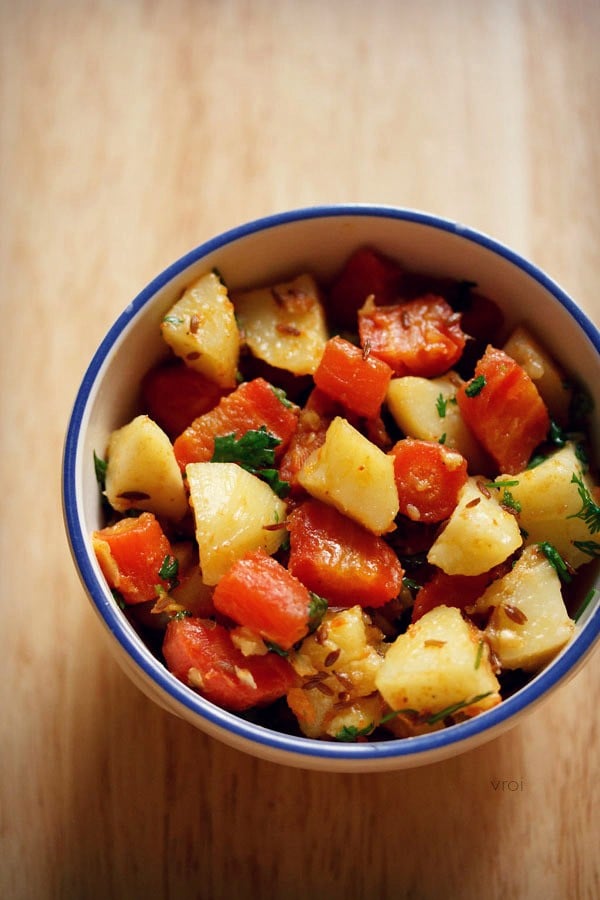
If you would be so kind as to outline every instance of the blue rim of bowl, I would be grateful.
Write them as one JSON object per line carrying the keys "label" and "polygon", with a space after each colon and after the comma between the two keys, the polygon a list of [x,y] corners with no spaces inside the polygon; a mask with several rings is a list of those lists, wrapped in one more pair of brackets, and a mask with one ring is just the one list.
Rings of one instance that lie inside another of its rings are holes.
{"label": "blue rim of bowl", "polygon": [[127,326],[156,293],[187,268],[209,254],[229,244],[258,232],[307,219],[345,216],[391,218],[419,224],[451,233],[494,252],[519,268],[551,293],[576,321],[596,349],[600,353],[600,332],[569,296],[537,266],[486,234],[456,222],[422,211],[391,206],[352,203],[312,206],[269,215],[230,229],[196,247],[169,266],[138,294],[120,315],[104,337],[86,371],[75,399],[66,434],[63,456],[62,487],[63,512],[70,548],[81,579],[105,624],[137,666],[176,703],[244,742],[264,745],[272,750],[302,757],[317,757],[322,760],[356,762],[405,757],[425,757],[441,749],[488,732],[490,737],[503,725],[508,728],[511,717],[542,700],[549,690],[568,676],[580,663],[600,634],[600,605],[590,616],[585,625],[556,660],[517,692],[495,707],[470,720],[430,734],[401,739],[359,743],[327,742],[280,733],[219,708],[192,691],[172,676],[144,645],[100,582],[90,560],[89,535],[85,533],[77,502],[77,470],[79,439],[95,384],[109,353]]}

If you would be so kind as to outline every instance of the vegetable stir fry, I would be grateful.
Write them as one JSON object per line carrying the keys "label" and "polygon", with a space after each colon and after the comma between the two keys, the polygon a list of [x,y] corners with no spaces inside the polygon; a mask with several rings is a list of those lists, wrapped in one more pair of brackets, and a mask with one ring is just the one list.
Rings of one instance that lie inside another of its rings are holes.
{"label": "vegetable stir fry", "polygon": [[190,285],[161,321],[166,355],[142,379],[138,416],[115,431],[93,459],[106,511],[106,524],[91,536],[97,559],[118,604],[175,677],[213,703],[275,728],[325,740],[360,741],[412,736],[447,727],[491,709],[554,658],[570,639],[577,616],[572,599],[580,568],[600,554],[600,492],[594,478],[579,390],[524,323],[506,336],[500,309],[473,284],[412,273],[371,247],[357,248],[331,284],[319,284],[309,272],[285,282],[231,293],[218,272],[208,272]]}

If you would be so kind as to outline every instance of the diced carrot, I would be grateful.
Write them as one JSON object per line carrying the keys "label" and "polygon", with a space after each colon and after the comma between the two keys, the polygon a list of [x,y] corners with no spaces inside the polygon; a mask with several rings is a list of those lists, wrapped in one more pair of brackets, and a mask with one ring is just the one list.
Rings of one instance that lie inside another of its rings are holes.
{"label": "diced carrot", "polygon": [[150,369],[143,379],[141,389],[143,409],[167,434],[172,440],[176,437],[199,416],[215,407],[226,391],[200,373],[185,365],[180,359],[162,362]]}
{"label": "diced carrot", "polygon": [[308,500],[297,507],[288,518],[290,542],[289,570],[312,591],[326,598],[335,606],[348,607],[358,604],[367,607],[379,607],[398,595],[402,586],[403,569],[396,555],[383,539],[374,535],[330,506],[315,500]]}
{"label": "diced carrot", "polygon": [[465,609],[474,604],[492,582],[510,571],[512,561],[508,560],[488,571],[475,576],[455,575],[449,575],[437,569],[430,579],[418,590],[412,612],[412,621],[414,622],[430,610],[440,605],[450,606]]}
{"label": "diced carrot", "polygon": [[281,442],[275,451],[276,458],[281,456],[297,426],[297,412],[283,401],[272,386],[261,377],[248,382],[242,383],[237,389],[223,398],[216,407],[198,418],[177,437],[174,443],[175,455],[182,471],[188,463],[210,461],[214,451],[214,436],[222,436],[233,433],[238,438],[250,430],[258,430],[262,427]]}
{"label": "diced carrot", "polygon": [[403,272],[397,263],[369,247],[361,247],[354,252],[346,262],[342,270],[330,288],[328,307],[331,320],[338,326],[352,331],[356,329],[356,314],[370,295],[374,295],[376,303],[383,304],[392,303],[396,299]]}
{"label": "diced carrot", "polygon": [[333,398],[338,400],[348,410],[355,415],[371,418],[379,414],[392,374],[392,369],[382,360],[357,347],[339,336],[335,336],[328,341],[314,376],[316,386]]}
{"label": "diced carrot", "polygon": [[111,588],[119,592],[126,604],[142,603],[156,596],[156,586],[160,585],[164,590],[169,590],[169,581],[160,577],[159,573],[166,558],[171,555],[171,545],[153,513],[145,512],[136,518],[126,518],[93,533],[93,546],[100,566]]}
{"label": "diced carrot", "polygon": [[459,360],[465,345],[466,337],[460,325],[460,313],[456,313],[444,299],[435,295],[429,295],[404,303],[378,307],[369,301],[359,312],[359,333],[362,346],[369,349],[370,353],[388,363],[397,375],[415,375],[425,377],[433,377],[443,374]]}
{"label": "diced carrot", "polygon": [[163,643],[163,653],[167,667],[181,682],[195,689],[207,699],[228,710],[239,711],[271,703],[283,696],[297,683],[297,677],[288,660],[274,653],[258,656],[246,656],[234,645],[227,628],[210,620],[190,617],[172,619],[167,626]]}
{"label": "diced carrot", "polygon": [[501,473],[516,474],[525,468],[534,450],[547,436],[550,426],[550,418],[545,404],[532,380],[521,366],[501,350],[489,345],[476,366],[473,378],[459,388],[456,396],[459,408],[465,421],[474,434],[496,463]]}
{"label": "diced carrot", "polygon": [[315,387],[310,394],[304,407],[300,412],[297,427],[281,460],[279,471],[280,478],[289,484],[291,493],[304,493],[297,480],[297,476],[310,454],[324,443],[327,429],[335,416],[343,414],[343,408],[325,393]]}
{"label": "diced carrot", "polygon": [[282,565],[263,550],[258,550],[247,554],[236,562],[220,580],[214,591],[213,600],[216,609],[224,615],[256,632],[263,638],[287,650],[308,633],[309,627],[311,599],[308,589]]}
{"label": "diced carrot", "polygon": [[467,462],[461,454],[438,443],[410,438],[399,440],[390,452],[394,460],[394,470],[399,499],[400,512],[415,522],[439,522],[449,517],[457,504],[459,492],[467,480]]}

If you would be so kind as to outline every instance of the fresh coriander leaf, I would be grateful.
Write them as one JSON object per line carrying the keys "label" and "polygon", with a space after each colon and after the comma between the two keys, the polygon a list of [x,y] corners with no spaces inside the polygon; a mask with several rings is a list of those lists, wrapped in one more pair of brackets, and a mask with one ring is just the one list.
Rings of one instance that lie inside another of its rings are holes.
{"label": "fresh coriander leaf", "polygon": [[402,708],[404,709],[393,710],[388,713],[381,718],[380,724],[384,724],[396,717],[400,715],[404,715],[409,716],[413,718],[418,716],[419,714],[417,710],[409,708]]}
{"label": "fresh coriander leaf", "polygon": [[548,560],[553,566],[557,572],[561,580],[566,584],[571,583],[571,575],[567,566],[567,565],[558,551],[550,542],[540,542],[538,545]]}
{"label": "fresh coriander leaf", "polygon": [[278,470],[274,468],[270,469],[265,468],[256,470],[253,474],[257,475],[263,479],[279,497],[284,497],[288,492],[290,487],[289,483],[280,479],[279,476]]}
{"label": "fresh coriander leaf", "polygon": [[522,508],[521,503],[513,497],[512,493],[506,488],[505,488],[502,495],[501,504],[502,506],[514,511],[517,514],[521,512]]}
{"label": "fresh coriander leaf", "polygon": [[576,623],[579,620],[589,605],[597,594],[597,590],[593,587],[586,595],[580,606],[574,614],[573,619]]}
{"label": "fresh coriander leaf", "polygon": [[566,518],[581,518],[587,525],[591,534],[594,534],[600,531],[600,507],[592,497],[581,476],[573,472],[571,482],[577,485],[580,498],[582,502],[582,508],[576,513],[570,515]]}
{"label": "fresh coriander leaf", "polygon": [[587,471],[589,467],[589,461],[588,454],[586,448],[582,442],[579,441],[575,443],[575,453],[576,457],[583,467],[584,471]]}
{"label": "fresh coriander leaf", "polygon": [[441,434],[438,440],[438,443],[444,445],[446,442],[447,435],[446,432],[445,432]]}
{"label": "fresh coriander leaf", "polygon": [[595,558],[600,557],[600,544],[596,541],[573,541],[573,545],[578,549],[585,553],[591,557]]}
{"label": "fresh coriander leaf", "polygon": [[490,489],[495,487],[496,489],[513,487],[519,485],[519,480],[504,480],[502,481],[497,481],[487,482],[484,486]]}
{"label": "fresh coriander leaf", "polygon": [[478,670],[480,666],[482,658],[484,641],[483,638],[479,640],[474,666],[475,670]]}
{"label": "fresh coriander leaf", "polygon": [[447,717],[453,715],[462,709],[477,703],[491,694],[493,691],[489,691],[478,695],[468,700],[461,701],[451,705],[440,711],[428,717],[425,721],[427,725],[434,725],[443,720]]}
{"label": "fresh coriander leaf", "polygon": [[123,597],[119,591],[113,588],[112,587],[111,592],[114,599],[121,610],[125,610],[126,606]]}
{"label": "fresh coriander leaf", "polygon": [[412,591],[417,591],[421,589],[421,585],[414,580],[408,577],[409,576],[404,576],[402,580],[403,586]]}
{"label": "fresh coriander leaf", "polygon": [[471,398],[476,396],[482,391],[486,384],[485,376],[479,375],[470,382],[465,389],[465,393],[467,397]]}
{"label": "fresh coriander leaf", "polygon": [[161,566],[158,572],[159,577],[166,581],[171,581],[171,587],[174,587],[177,582],[177,578],[179,569],[179,562],[177,558],[171,554],[167,554],[164,558]]}
{"label": "fresh coriander leaf", "polygon": [[547,459],[546,455],[542,454],[535,454],[530,460],[526,468],[529,470],[535,468],[539,465],[543,463]]}
{"label": "fresh coriander leaf", "polygon": [[163,323],[170,324],[176,326],[183,324],[184,320],[180,317],[172,315],[168,315],[163,318]]}
{"label": "fresh coriander leaf", "polygon": [[280,497],[289,490],[289,484],[281,480],[275,467],[275,448],[281,443],[280,439],[269,433],[264,425],[257,430],[250,430],[237,439],[234,433],[215,437],[212,462],[235,462],[252,474],[262,478]]}
{"label": "fresh coriander leaf", "polygon": [[440,418],[444,418],[446,415],[447,405],[447,401],[444,397],[442,393],[440,392],[436,400],[436,409]]}
{"label": "fresh coriander leaf", "polygon": [[567,440],[567,436],[561,427],[556,422],[552,420],[550,424],[550,428],[548,434],[548,442],[559,448],[565,446]]}
{"label": "fresh coriander leaf", "polygon": [[311,633],[316,630],[320,624],[328,608],[328,600],[311,591],[309,591],[310,597],[308,612],[309,629]]}
{"label": "fresh coriander leaf", "polygon": [[179,621],[192,616],[192,614],[188,609],[179,610],[170,617],[172,620]]}
{"label": "fresh coriander leaf", "polygon": [[96,479],[102,491],[105,489],[105,482],[108,463],[106,461],[97,455],[95,450],[93,454],[94,463],[94,467]]}
{"label": "fresh coriander leaf", "polygon": [[289,651],[285,650],[277,644],[269,641],[265,641],[265,644],[269,651],[274,653],[282,657],[288,657]]}
{"label": "fresh coriander leaf", "polygon": [[370,723],[363,728],[359,729],[355,726],[345,726],[334,736],[337,740],[345,742],[351,742],[362,736],[368,736],[374,729],[374,723]]}
{"label": "fresh coriander leaf", "polygon": [[279,387],[271,386],[274,394],[286,408],[291,408],[295,405],[287,398],[286,391]]}

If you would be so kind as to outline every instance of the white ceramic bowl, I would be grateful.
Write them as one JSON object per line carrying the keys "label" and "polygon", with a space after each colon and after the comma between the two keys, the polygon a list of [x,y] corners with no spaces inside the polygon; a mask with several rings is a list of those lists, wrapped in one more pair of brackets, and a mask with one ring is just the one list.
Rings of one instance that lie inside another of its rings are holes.
{"label": "white ceramic bowl", "polygon": [[[155,702],[224,743],[264,759],[311,769],[370,772],[410,767],[444,759],[473,748],[505,731],[577,671],[600,635],[598,593],[578,622],[573,639],[548,667],[500,705],[467,722],[420,737],[369,743],[322,742],[275,732],[216,707],[176,680],[145,646],[114,601],[96,561],[90,542],[91,531],[102,526],[100,498],[93,465],[93,451],[105,447],[109,433],[133,416],[136,388],[144,372],[165,352],[158,326],[167,308],[193,278],[216,266],[231,289],[263,283],[308,270],[325,279],[337,271],[354,248],[367,244],[402,262],[408,269],[477,282],[479,292],[492,297],[503,310],[508,326],[525,319],[556,358],[596,396],[591,435],[597,449],[600,437],[600,333],[564,291],[539,269],[496,241],[463,225],[411,210],[354,204],[308,208],[282,213],[243,225],[204,243],[165,270],[128,305],[102,341],[83,378],[68,427],[63,462],[63,501],[66,526],[73,557],[86,591],[106,630],[115,656],[134,682]],[[598,586],[598,565],[585,587]]]}

